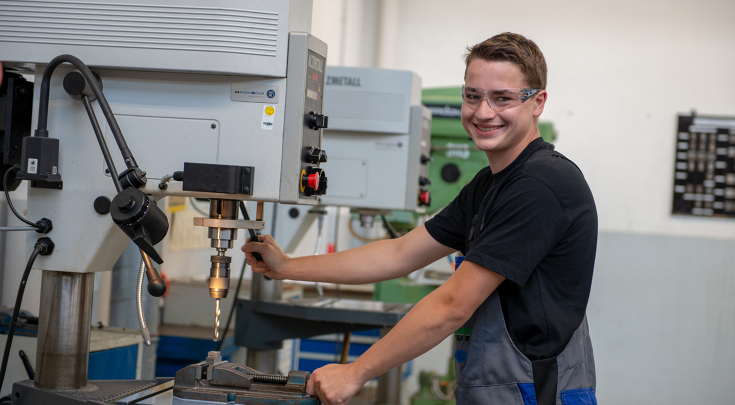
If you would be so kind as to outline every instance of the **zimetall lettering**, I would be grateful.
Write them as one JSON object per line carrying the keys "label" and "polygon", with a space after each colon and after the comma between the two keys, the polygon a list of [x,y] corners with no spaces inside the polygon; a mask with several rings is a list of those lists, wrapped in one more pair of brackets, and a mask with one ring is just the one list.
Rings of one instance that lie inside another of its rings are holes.
{"label": "zimetall lettering", "polygon": [[361,77],[332,76],[326,76],[326,85],[345,86],[361,87],[360,78]]}

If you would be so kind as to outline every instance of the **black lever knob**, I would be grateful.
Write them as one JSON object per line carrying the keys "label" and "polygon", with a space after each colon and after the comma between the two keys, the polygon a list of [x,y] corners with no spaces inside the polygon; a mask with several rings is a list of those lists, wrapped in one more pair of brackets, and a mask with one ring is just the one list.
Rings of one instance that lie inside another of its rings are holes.
{"label": "black lever knob", "polygon": [[147,289],[150,294],[155,297],[159,297],[163,296],[166,292],[167,288],[167,284],[160,276],[157,270],[153,267],[149,268],[147,266],[146,271],[146,275],[148,280],[148,284]]}
{"label": "black lever knob", "polygon": [[327,162],[327,155],[325,151],[318,148],[308,147],[306,150],[306,154],[305,159],[307,163],[317,164],[323,162]]}
{"label": "black lever knob", "polygon": [[312,112],[307,115],[306,122],[309,128],[314,129],[312,130],[327,128],[328,126],[328,117],[314,112]]}

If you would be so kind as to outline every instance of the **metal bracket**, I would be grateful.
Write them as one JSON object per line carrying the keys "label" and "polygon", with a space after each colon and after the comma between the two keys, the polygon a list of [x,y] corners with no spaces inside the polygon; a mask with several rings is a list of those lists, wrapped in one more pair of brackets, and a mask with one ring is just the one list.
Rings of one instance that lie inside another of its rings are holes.
{"label": "metal bracket", "polygon": [[265,221],[239,220],[223,219],[196,217],[194,217],[194,226],[203,226],[217,228],[227,228],[250,229],[265,229]]}

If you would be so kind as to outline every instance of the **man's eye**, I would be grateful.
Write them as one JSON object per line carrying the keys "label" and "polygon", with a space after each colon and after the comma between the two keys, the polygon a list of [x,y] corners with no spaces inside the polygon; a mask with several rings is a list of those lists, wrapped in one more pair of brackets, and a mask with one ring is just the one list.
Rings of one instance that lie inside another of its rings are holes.
{"label": "man's eye", "polygon": [[512,101],[512,98],[503,96],[500,96],[495,98],[495,101],[499,103],[506,103]]}
{"label": "man's eye", "polygon": [[469,93],[465,96],[470,100],[478,100],[482,97],[478,94]]}

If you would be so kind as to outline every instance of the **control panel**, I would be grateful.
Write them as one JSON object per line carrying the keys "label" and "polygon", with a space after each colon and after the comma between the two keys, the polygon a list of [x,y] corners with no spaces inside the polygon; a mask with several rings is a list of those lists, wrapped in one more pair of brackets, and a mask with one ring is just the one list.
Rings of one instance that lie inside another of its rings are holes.
{"label": "control panel", "polygon": [[329,128],[324,130],[323,144],[329,155],[329,161],[322,166],[330,172],[331,184],[328,194],[319,198],[323,204],[345,206],[361,209],[390,211],[397,210],[423,212],[431,202],[431,195],[427,188],[431,181],[428,176],[430,144],[431,112],[420,104],[421,78],[413,72],[395,70],[328,66],[327,71],[325,114],[329,116]]}

